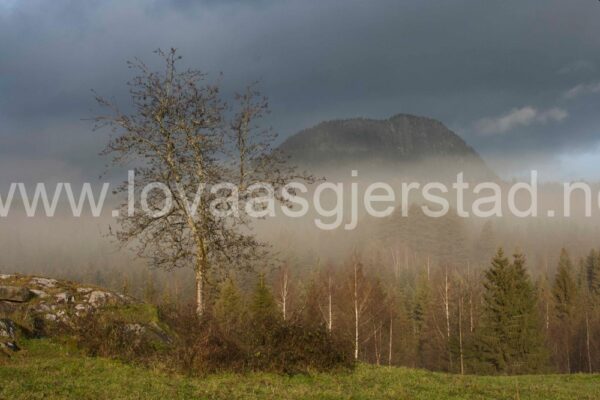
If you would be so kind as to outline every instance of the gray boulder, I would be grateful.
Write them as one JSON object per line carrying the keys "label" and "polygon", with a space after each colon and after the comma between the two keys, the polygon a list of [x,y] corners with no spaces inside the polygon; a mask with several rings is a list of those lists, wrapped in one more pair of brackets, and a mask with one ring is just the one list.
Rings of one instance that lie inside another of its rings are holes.
{"label": "gray boulder", "polygon": [[25,287],[9,286],[0,286],[0,301],[21,302],[27,302],[33,297],[33,293],[29,289]]}

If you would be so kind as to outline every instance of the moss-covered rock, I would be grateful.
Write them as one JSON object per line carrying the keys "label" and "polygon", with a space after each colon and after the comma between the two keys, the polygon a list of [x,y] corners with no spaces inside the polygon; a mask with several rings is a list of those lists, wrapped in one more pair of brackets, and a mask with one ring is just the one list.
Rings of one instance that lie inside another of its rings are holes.
{"label": "moss-covered rock", "polygon": [[25,287],[13,286],[8,286],[0,285],[0,301],[13,302],[21,303],[22,302],[27,302],[32,296],[33,298],[33,293],[29,289]]}
{"label": "moss-covered rock", "polygon": [[[84,330],[90,329],[90,321],[94,320],[99,326],[119,326],[124,335],[132,342],[150,342],[152,346],[167,346],[172,340],[168,327],[160,321],[156,307],[120,293],[89,285],[84,285],[74,282],[41,277],[14,274],[12,275],[0,275],[0,320],[11,321],[13,334],[9,339],[14,342],[19,334],[29,337],[73,336],[90,334]],[[0,327],[0,335],[9,329],[7,324],[6,330]]]}

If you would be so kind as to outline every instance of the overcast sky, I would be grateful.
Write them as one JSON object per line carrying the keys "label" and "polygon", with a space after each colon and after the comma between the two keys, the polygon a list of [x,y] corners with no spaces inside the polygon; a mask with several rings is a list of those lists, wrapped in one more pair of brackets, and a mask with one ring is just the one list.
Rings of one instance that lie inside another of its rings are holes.
{"label": "overcast sky", "polygon": [[0,179],[38,181],[94,179],[103,171],[104,160],[97,155],[106,141],[106,133],[91,132],[91,123],[81,120],[99,111],[94,105],[91,88],[126,105],[126,82],[131,76],[125,61],[136,56],[154,64],[152,49],[178,47],[187,66],[201,69],[216,77],[222,70],[226,89],[232,91],[258,79],[272,103],[272,125],[284,137],[328,119],[352,117],[386,118],[397,113],[411,113],[437,118],[457,132],[503,175],[521,174],[528,168],[540,168],[548,179],[600,178],[600,2],[593,0],[409,0],[308,0],[102,1],[60,0],[34,1],[0,0]]}

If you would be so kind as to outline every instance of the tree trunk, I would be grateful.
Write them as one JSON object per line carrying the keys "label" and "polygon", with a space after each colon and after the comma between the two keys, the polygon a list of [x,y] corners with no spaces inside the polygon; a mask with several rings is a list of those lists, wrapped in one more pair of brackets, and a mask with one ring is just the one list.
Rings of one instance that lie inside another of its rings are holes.
{"label": "tree trunk", "polygon": [[286,267],[283,271],[283,275],[282,278],[280,295],[281,297],[281,302],[282,316],[284,321],[288,320],[287,319],[287,309],[288,287],[288,271]]}
{"label": "tree trunk", "polygon": [[460,362],[460,371],[461,375],[464,375],[464,357],[463,346],[462,323],[462,317],[463,299],[462,294],[459,301],[458,314],[458,320],[459,340]]}
{"label": "tree trunk", "polygon": [[374,327],[373,334],[373,338],[375,351],[376,365],[380,367],[381,359],[381,331],[380,327],[378,331],[378,329],[374,323],[373,329]]}
{"label": "tree trunk", "polygon": [[474,329],[474,323],[473,308],[473,304],[472,293],[470,289],[469,298],[469,327],[470,333],[473,333]]}
{"label": "tree trunk", "polygon": [[427,280],[429,283],[430,279],[430,257],[428,254],[427,259]]}
{"label": "tree trunk", "polygon": [[205,309],[204,277],[203,268],[201,265],[197,265],[195,273],[196,295],[196,314],[200,317],[204,315]]}
{"label": "tree trunk", "polygon": [[566,349],[567,365],[568,373],[570,374],[572,373],[571,369],[570,356],[570,342],[569,344],[570,339],[567,339]]}
{"label": "tree trunk", "polygon": [[359,350],[359,315],[358,296],[357,267],[355,264],[354,269],[354,302],[355,324],[355,343],[354,356],[355,360],[358,360]]}
{"label": "tree trunk", "polygon": [[467,287],[469,299],[468,298],[469,306],[469,332],[473,334],[474,328],[473,304],[473,290],[471,281],[470,268],[470,261],[467,261]]}
{"label": "tree trunk", "polygon": [[394,276],[396,280],[398,280],[400,275],[400,266],[399,253],[397,249],[398,248],[391,250],[391,255],[393,264],[394,272]]}
{"label": "tree trunk", "polygon": [[590,343],[589,321],[589,316],[587,310],[585,314],[586,330],[586,344],[588,363],[588,372],[591,374],[593,372],[591,356]]}
{"label": "tree trunk", "polygon": [[448,273],[448,269],[446,265],[445,271],[445,275],[444,296],[444,306],[446,322],[446,331],[448,342],[450,339],[450,321],[449,298],[449,288]]}
{"label": "tree trunk", "polygon": [[545,270],[546,268],[544,279],[544,290],[543,295],[545,303],[545,325],[547,336],[549,331],[550,325],[550,314],[549,310],[550,306],[549,304],[550,302],[549,295],[550,297],[549,290],[549,280],[548,282],[549,270],[548,257],[547,254],[544,256],[545,262]]}
{"label": "tree trunk", "polygon": [[389,345],[388,362],[388,366],[392,366],[392,359],[393,339],[393,315],[391,311],[390,313],[390,317],[389,336]]}
{"label": "tree trunk", "polygon": [[446,265],[445,270],[444,293],[443,298],[444,308],[446,323],[446,344],[449,360],[449,368],[451,372],[453,366],[453,362],[452,355],[450,347],[450,341],[451,331],[450,324],[449,293],[448,267]]}
{"label": "tree trunk", "polygon": [[330,274],[328,277],[328,322],[327,320],[328,326],[328,331],[331,332],[332,330],[332,279]]}

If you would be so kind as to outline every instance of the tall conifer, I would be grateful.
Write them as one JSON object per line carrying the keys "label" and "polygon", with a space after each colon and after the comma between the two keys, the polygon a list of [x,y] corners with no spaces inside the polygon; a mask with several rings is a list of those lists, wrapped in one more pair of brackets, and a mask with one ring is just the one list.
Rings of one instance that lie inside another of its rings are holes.
{"label": "tall conifer", "polygon": [[512,264],[505,256],[503,250],[499,249],[492,261],[491,267],[485,274],[482,326],[479,335],[480,359],[498,373],[524,373],[538,371],[544,367],[545,359],[539,317],[536,306],[536,294],[525,267],[525,258],[519,251],[514,255]]}

